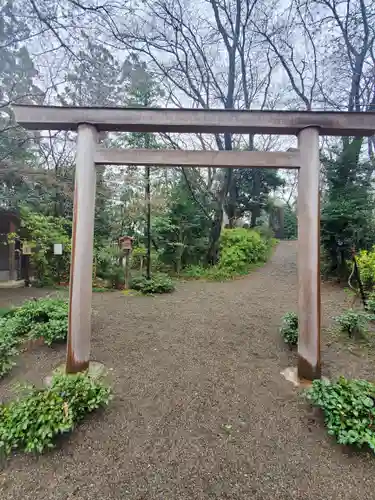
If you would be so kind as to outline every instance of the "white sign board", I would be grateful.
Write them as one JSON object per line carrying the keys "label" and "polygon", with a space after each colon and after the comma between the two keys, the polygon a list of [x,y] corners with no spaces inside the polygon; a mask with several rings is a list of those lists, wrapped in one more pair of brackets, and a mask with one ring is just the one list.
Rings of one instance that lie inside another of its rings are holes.
{"label": "white sign board", "polygon": [[60,243],[56,243],[53,245],[53,249],[54,255],[62,255],[63,253],[63,245]]}
{"label": "white sign board", "polygon": [[31,245],[26,242],[23,242],[22,247],[22,251],[23,255],[30,255],[32,254],[32,250]]}

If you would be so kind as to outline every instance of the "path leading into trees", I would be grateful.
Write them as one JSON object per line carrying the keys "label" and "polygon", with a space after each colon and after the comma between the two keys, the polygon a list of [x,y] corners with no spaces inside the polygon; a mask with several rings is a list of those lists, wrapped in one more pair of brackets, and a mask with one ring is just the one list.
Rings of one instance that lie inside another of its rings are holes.
{"label": "path leading into trees", "polygon": [[[181,283],[174,294],[157,297],[125,297],[120,293],[94,294],[94,310],[93,358],[105,363],[111,370],[115,397],[109,408],[86,422],[69,438],[63,441],[61,448],[37,459],[30,457],[13,457],[0,473],[0,490],[6,499],[64,500],[69,499],[154,500],[269,499],[354,500],[372,497],[375,486],[374,464],[369,455],[350,452],[334,445],[326,435],[319,419],[305,404],[295,389],[280,376],[280,370],[295,363],[295,357],[280,342],[278,331],[281,314],[296,307],[296,243],[280,243],[270,263],[243,279],[221,284],[197,282]],[[372,377],[373,360],[350,353],[346,346],[339,347],[327,338],[324,342],[324,371],[331,376],[341,372],[351,375]],[[46,374],[65,357],[63,348],[53,351],[46,349],[23,355],[23,365],[14,374],[19,378],[33,380]],[[323,285],[324,324],[344,306],[345,293],[331,285]],[[0,391],[7,393],[3,381]],[[2,292],[2,302],[7,300]]]}

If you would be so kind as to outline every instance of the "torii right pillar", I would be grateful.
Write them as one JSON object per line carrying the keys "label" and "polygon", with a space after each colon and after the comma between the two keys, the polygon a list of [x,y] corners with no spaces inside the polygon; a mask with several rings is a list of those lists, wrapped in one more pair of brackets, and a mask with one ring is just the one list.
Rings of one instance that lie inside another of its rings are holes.
{"label": "torii right pillar", "polygon": [[315,127],[309,127],[300,131],[298,139],[301,163],[299,172],[298,191],[298,313],[299,326],[298,347],[298,378],[312,381],[321,377],[320,344],[320,311],[321,307],[320,288],[320,202],[319,185],[320,171],[319,148],[319,129]]}

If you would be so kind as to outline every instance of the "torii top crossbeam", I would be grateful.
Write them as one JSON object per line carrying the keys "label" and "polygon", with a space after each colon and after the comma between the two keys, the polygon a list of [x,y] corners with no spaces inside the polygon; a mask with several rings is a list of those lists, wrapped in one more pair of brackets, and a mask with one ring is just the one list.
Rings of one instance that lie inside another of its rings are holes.
{"label": "torii top crossbeam", "polygon": [[239,133],[297,135],[303,128],[314,127],[319,130],[320,135],[343,136],[372,136],[375,132],[375,112],[352,113],[344,112],[309,111],[266,111],[228,110],[141,108],[62,107],[52,106],[14,105],[16,121],[27,129],[46,130],[77,130],[78,124],[89,123],[99,131],[152,132],[219,133],[226,132]]}

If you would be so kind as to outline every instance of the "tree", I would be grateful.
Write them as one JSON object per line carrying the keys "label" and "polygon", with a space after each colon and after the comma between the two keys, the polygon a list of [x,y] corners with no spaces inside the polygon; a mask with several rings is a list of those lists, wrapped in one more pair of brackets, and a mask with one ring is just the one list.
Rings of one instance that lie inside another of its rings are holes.
{"label": "tree", "polygon": [[37,103],[41,96],[41,90],[33,83],[37,74],[28,51],[22,40],[28,37],[29,31],[27,25],[13,15],[12,3],[8,2],[0,8],[0,189],[1,203],[10,206],[17,206],[20,200],[27,197],[32,188],[31,183],[26,180],[25,173],[31,174],[32,163],[34,156],[30,144],[32,135],[16,126],[10,104],[19,103]]}
{"label": "tree", "polygon": [[[125,102],[127,86],[123,74],[122,68],[118,61],[102,43],[93,41],[83,33],[83,40],[85,44],[85,48],[79,51],[71,70],[66,77],[66,83],[63,91],[58,93],[59,99],[63,105],[90,106],[114,106]],[[110,238],[111,222],[109,202],[111,193],[105,180],[104,167],[97,169],[95,223],[95,238],[105,240]],[[56,175],[60,172],[56,164]],[[101,140],[106,140],[106,136],[101,136]]]}
{"label": "tree", "polygon": [[[137,58],[133,58],[133,62],[127,70],[131,83],[127,101],[130,106],[139,107],[152,107],[157,102],[157,98],[161,95],[161,91],[156,82],[152,74],[148,72],[144,63],[140,63]],[[147,279],[151,279],[151,248],[152,244],[151,225],[151,166],[145,166],[144,181],[146,214],[145,233],[144,233],[147,251],[147,258],[146,275]],[[149,149],[157,149],[159,146],[154,134],[146,133],[130,133],[127,138],[127,144],[131,147]]]}
{"label": "tree", "polygon": [[236,193],[236,217],[241,218],[246,214],[250,214],[250,226],[254,228],[257,224],[257,220],[260,215],[262,209],[266,209],[269,193],[283,185],[283,181],[276,170],[268,169],[248,169],[242,168],[240,169],[235,169],[233,174],[235,179]]}
{"label": "tree", "polygon": [[[169,100],[181,107],[181,102],[186,102],[195,107],[209,108],[222,107],[228,109],[249,107],[269,90],[269,76],[270,68],[266,53],[257,49],[250,26],[258,1],[238,0],[231,2],[212,0],[207,2],[210,8],[198,12],[193,2],[159,0],[155,2],[146,1],[142,6],[142,11],[137,11],[126,31],[122,30],[112,33],[116,40],[144,57],[154,72],[161,78]],[[215,262],[217,258],[219,238],[226,206],[231,225],[235,209],[233,170],[229,169],[217,170],[214,180],[209,184],[216,202],[212,225],[208,257],[211,262]],[[231,134],[217,135],[215,137],[216,148],[223,150],[233,150],[233,138]],[[250,64],[257,56],[257,65]],[[265,68],[264,77],[261,77],[261,68]]]}
{"label": "tree", "polygon": [[153,224],[153,231],[162,261],[169,265],[173,265],[176,273],[179,274],[183,267],[193,264],[201,264],[207,247],[210,224],[210,220],[201,209],[201,204],[205,204],[205,201],[201,194],[201,200],[192,197],[191,192],[188,187],[184,176],[181,173],[177,178],[176,184],[173,188],[168,198],[166,211],[158,216],[154,217]]}
{"label": "tree", "polygon": [[321,233],[322,243],[328,256],[328,272],[344,276],[347,271],[346,262],[350,257],[352,247],[359,249],[367,249],[375,242],[375,230],[372,191],[368,176],[369,164],[364,162],[358,162],[357,155],[357,144],[345,147],[345,154],[340,150],[333,159],[324,158],[326,170],[328,189],[322,209],[321,222]]}

